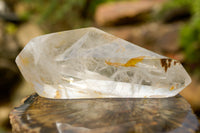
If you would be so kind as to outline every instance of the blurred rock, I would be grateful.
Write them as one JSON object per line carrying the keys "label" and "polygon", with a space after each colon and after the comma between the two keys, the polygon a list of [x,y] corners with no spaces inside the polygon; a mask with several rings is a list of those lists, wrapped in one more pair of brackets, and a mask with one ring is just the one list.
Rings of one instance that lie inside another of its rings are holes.
{"label": "blurred rock", "polygon": [[2,0],[0,0],[0,19],[2,19],[9,22],[18,23],[20,22],[20,20],[16,14],[10,10],[9,6],[7,5],[6,1]]}
{"label": "blurred rock", "polygon": [[182,62],[184,61],[184,53],[180,51],[172,53],[169,53],[169,52],[165,54],[165,56],[178,60]]}
{"label": "blurred rock", "polygon": [[18,28],[18,31],[16,35],[17,35],[17,38],[22,48],[32,39],[35,37],[36,37],[43,34],[43,32],[39,27],[39,26],[33,23],[26,23],[22,25]]}
{"label": "blurred rock", "polygon": [[189,7],[178,7],[180,8],[175,8],[171,10],[167,10],[166,12],[161,14],[163,16],[160,16],[160,18],[163,22],[168,23],[178,21],[188,20],[190,18],[191,14]]}
{"label": "blurred rock", "polygon": [[10,100],[10,96],[14,90],[14,86],[18,83],[20,79],[19,74],[19,72],[14,63],[15,62],[9,61],[11,60],[2,59],[0,58],[0,86],[1,94],[0,92],[1,103],[4,102],[9,102]]}
{"label": "blurred rock", "polygon": [[14,10],[16,14],[22,17],[23,15],[27,14],[28,9],[28,5],[26,3],[20,2],[16,4],[14,8],[16,8]]}
{"label": "blurred rock", "polygon": [[0,92],[1,103],[5,102],[9,102],[10,98],[10,95],[14,88],[12,87],[15,86],[17,84],[20,78],[19,77],[19,72],[14,61],[16,57],[20,50],[19,45],[16,39],[14,34],[8,34],[5,28],[6,27],[6,23],[2,21],[0,21],[0,35],[1,33],[0,40],[0,48],[1,46],[0,53],[0,84],[1,94]]}
{"label": "blurred rock", "polygon": [[159,7],[161,4],[165,2],[165,0],[140,0],[138,1],[123,1],[119,2],[107,3],[100,5],[97,9],[95,15],[95,20],[97,24],[97,25],[101,26],[114,25],[131,23],[147,19],[147,14]]}
{"label": "blurred rock", "polygon": [[11,106],[7,105],[2,105],[4,106],[0,106],[0,127],[9,128],[7,127],[8,125],[8,116],[11,109],[12,109]]}
{"label": "blurred rock", "polygon": [[106,31],[112,34],[131,42],[146,48],[157,52],[161,54],[172,54],[177,53],[180,47],[179,48],[178,39],[179,31],[182,24],[182,23],[165,24],[153,23],[149,23],[139,26],[126,26],[105,28]]}
{"label": "blurred rock", "polygon": [[29,95],[30,95],[35,92],[33,87],[27,82],[23,79],[25,78],[23,78],[19,85],[20,86],[17,86],[15,90],[12,94],[11,100],[13,101],[11,102],[13,107],[14,107],[18,106],[21,102],[22,99]]}
{"label": "blurred rock", "polygon": [[187,87],[180,93],[183,97],[187,99],[187,100],[191,105],[194,111],[197,112],[195,111],[200,111],[200,85],[199,80],[198,78],[193,76],[192,79],[192,83]]}

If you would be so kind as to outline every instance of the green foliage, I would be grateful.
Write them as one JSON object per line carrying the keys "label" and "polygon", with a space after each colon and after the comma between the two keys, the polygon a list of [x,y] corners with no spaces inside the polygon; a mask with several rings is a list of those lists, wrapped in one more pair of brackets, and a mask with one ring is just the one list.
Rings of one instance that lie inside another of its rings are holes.
{"label": "green foliage", "polygon": [[183,28],[181,32],[180,41],[181,39],[181,45],[184,51],[186,63],[187,61],[191,71],[192,70],[195,73],[199,75],[200,75],[200,1],[198,0],[194,0],[192,1],[191,2],[192,7],[191,9],[192,17],[189,23],[184,27]]}
{"label": "green foliage", "polygon": [[105,3],[117,1],[123,1],[121,0],[91,0],[91,1],[88,12],[91,16],[94,15],[95,10],[97,7],[99,5],[103,3]]}
{"label": "green foliage", "polygon": [[17,26],[15,24],[11,23],[7,23],[5,29],[8,34],[15,34],[17,30]]}
{"label": "green foliage", "polygon": [[171,0],[165,4],[164,5],[161,10],[160,13],[161,14],[162,14],[171,10],[184,7],[189,8],[191,8],[192,4],[191,0]]}
{"label": "green foliage", "polygon": [[193,5],[192,4],[191,0],[172,0],[174,1],[170,0],[174,3],[170,3],[172,4],[169,3],[170,4],[165,6],[170,6],[178,8],[177,7],[189,6]]}
{"label": "green foliage", "polygon": [[181,45],[184,51],[185,56],[188,63],[198,63],[200,60],[200,18],[198,19],[192,20],[191,22],[184,27],[183,28],[181,32]]}
{"label": "green foliage", "polygon": [[55,27],[55,24],[65,27],[69,28],[67,29],[74,28],[78,28],[91,25],[93,21],[93,17],[95,10],[98,5],[107,2],[118,1],[120,0],[33,0],[21,0],[21,2],[29,3],[30,9],[27,14],[35,14],[38,23],[41,24],[48,25],[48,27]]}
{"label": "green foliage", "polygon": [[[29,12],[36,15],[38,19],[36,20],[40,23],[55,23],[60,20],[64,18],[75,17],[79,17],[77,13],[79,11],[83,8],[86,0],[33,0],[35,1],[29,0],[21,0],[21,1],[29,4],[30,10]],[[77,9],[74,9],[75,8]]]}
{"label": "green foliage", "polygon": [[186,65],[190,71],[200,75],[200,0],[172,0],[167,3],[164,6],[162,10],[162,13],[167,12],[167,11],[179,8],[184,8],[189,9],[190,13],[191,13],[191,17],[189,21],[182,29],[180,33],[180,44],[183,50],[185,58]]}
{"label": "green foliage", "polygon": [[179,9],[184,9],[185,12],[191,11],[192,5],[191,0],[168,0],[170,1],[166,2],[158,12],[156,12],[154,17],[156,18],[154,19],[163,19],[163,16],[165,20],[167,15],[168,16],[173,10],[173,14],[174,13]]}

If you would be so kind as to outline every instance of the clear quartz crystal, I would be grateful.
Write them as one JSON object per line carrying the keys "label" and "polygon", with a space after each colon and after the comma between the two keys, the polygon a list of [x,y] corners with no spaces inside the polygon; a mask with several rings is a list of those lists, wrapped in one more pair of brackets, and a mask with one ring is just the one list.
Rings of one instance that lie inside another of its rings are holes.
{"label": "clear quartz crystal", "polygon": [[67,31],[49,34],[37,37],[30,41],[16,58],[16,62],[25,79],[33,86],[38,94],[43,97],[59,99],[90,98],[123,97],[130,97],[134,98],[138,97],[143,98],[152,98],[169,97],[174,96],[186,87],[191,81],[191,79],[179,61],[160,55],[145,49],[95,28],[85,28],[81,29]]}

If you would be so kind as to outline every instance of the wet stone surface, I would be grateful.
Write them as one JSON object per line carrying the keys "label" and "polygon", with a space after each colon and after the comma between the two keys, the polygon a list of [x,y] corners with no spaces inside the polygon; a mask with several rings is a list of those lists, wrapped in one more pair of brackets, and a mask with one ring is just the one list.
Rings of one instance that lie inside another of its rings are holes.
{"label": "wet stone surface", "polygon": [[199,130],[199,125],[198,121],[196,117],[193,113],[190,106],[183,97],[179,96],[168,98],[159,98],[155,99],[147,98],[113,98],[91,99],[75,99],[71,100],[61,99],[51,99],[43,98],[37,95],[38,94],[33,94],[25,100],[24,104],[14,109],[10,114],[10,119],[12,126],[14,132],[23,132],[25,131],[30,132],[32,131],[44,133],[44,132],[53,133],[57,132],[64,133],[108,133],[124,133],[128,132],[129,133],[133,132],[142,133],[154,133],[158,132],[167,133],[193,133]]}

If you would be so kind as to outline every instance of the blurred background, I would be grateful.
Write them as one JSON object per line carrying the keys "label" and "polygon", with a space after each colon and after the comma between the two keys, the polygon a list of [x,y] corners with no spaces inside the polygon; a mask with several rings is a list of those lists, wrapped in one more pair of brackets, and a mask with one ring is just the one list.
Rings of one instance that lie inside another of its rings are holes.
{"label": "blurred background", "polygon": [[187,99],[194,111],[200,119],[200,37],[200,0],[0,0],[0,91],[0,132],[11,132],[11,128],[8,117],[9,113],[14,107],[19,105],[22,99],[34,91],[23,79],[14,61],[20,51],[32,38],[43,34],[60,31],[91,26],[94,26],[119,37],[160,54],[176,59],[181,61],[191,76],[193,81],[190,85],[181,92],[181,95]]}

